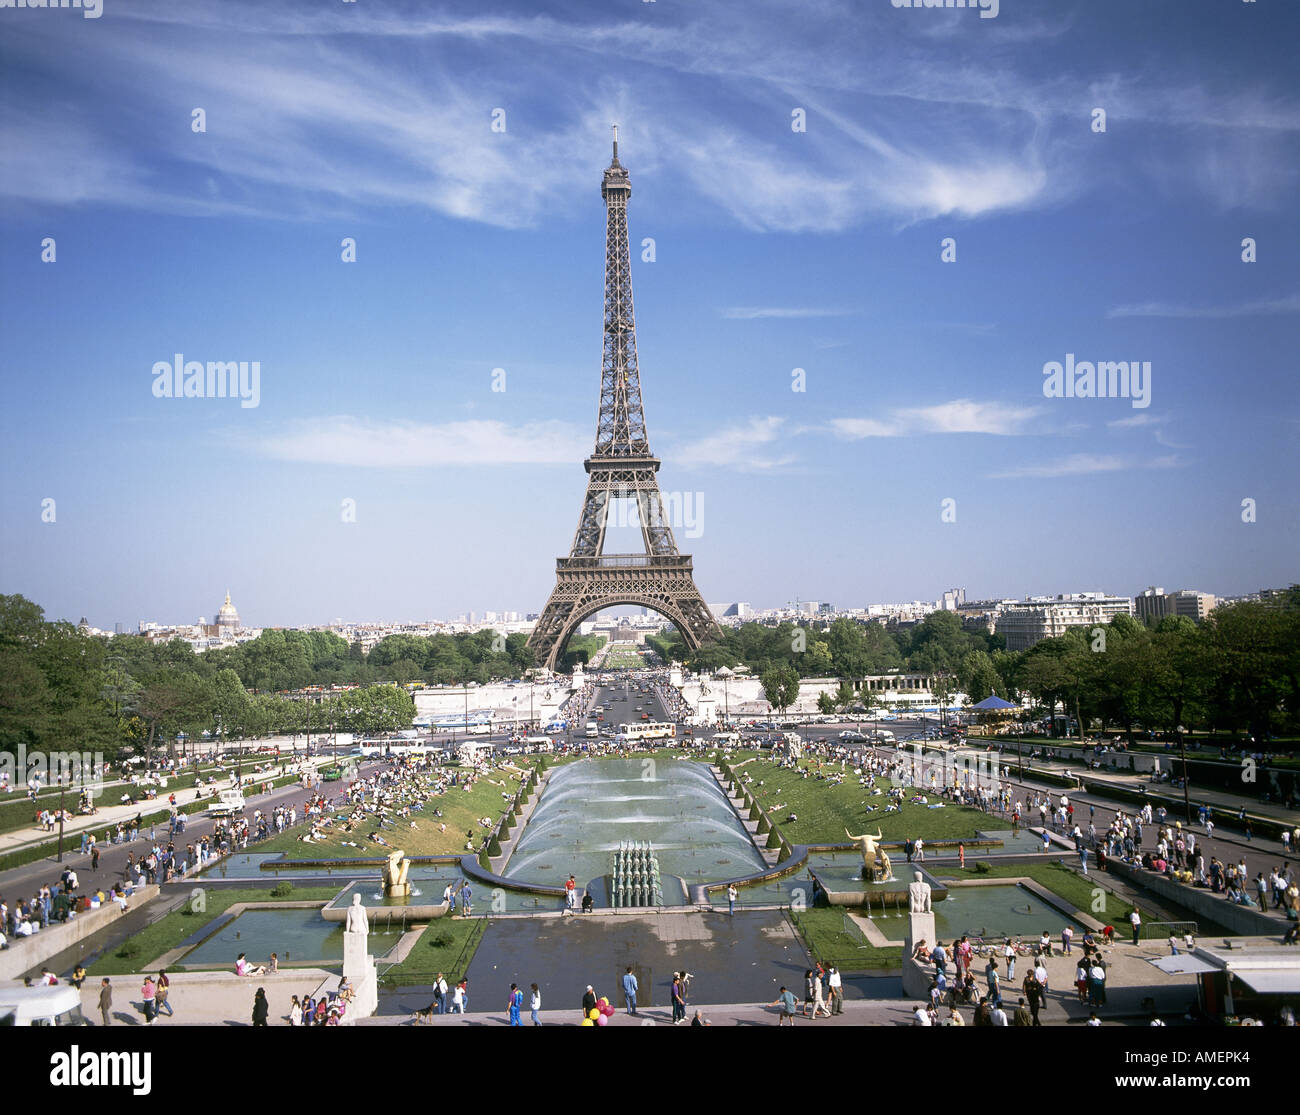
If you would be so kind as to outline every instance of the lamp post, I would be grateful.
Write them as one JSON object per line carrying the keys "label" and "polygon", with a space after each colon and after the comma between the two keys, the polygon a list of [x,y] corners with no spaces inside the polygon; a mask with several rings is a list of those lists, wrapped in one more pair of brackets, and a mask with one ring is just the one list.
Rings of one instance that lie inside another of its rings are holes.
{"label": "lamp post", "polygon": [[57,862],[62,863],[63,859],[64,825],[64,799],[65,789],[61,778],[59,804],[59,833]]}
{"label": "lamp post", "polygon": [[1178,735],[1182,767],[1183,791],[1185,810],[1185,821],[1190,827],[1191,819],[1189,789],[1189,774],[1185,751],[1185,734],[1182,729],[1182,725],[1178,725]]}

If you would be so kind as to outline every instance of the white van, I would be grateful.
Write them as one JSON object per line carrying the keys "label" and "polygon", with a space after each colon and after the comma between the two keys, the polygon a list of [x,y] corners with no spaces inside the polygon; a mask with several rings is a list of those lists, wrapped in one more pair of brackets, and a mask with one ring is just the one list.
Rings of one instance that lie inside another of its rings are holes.
{"label": "white van", "polygon": [[549,752],[553,749],[551,740],[547,737],[543,736],[531,736],[525,738],[524,743],[529,752]]}
{"label": "white van", "polygon": [[82,1026],[87,1024],[82,1012],[80,992],[74,987],[66,985],[30,987],[9,985],[0,987],[0,1026]]}
{"label": "white van", "polygon": [[741,741],[741,737],[739,732],[729,731],[724,731],[716,733],[710,737],[710,742],[723,746],[739,746]]}
{"label": "white van", "polygon": [[232,816],[244,811],[246,804],[241,790],[237,788],[233,788],[220,791],[218,800],[207,809],[208,816]]}
{"label": "white van", "polygon": [[599,732],[599,724],[595,721],[588,721],[585,725],[585,737],[591,739],[598,738]]}

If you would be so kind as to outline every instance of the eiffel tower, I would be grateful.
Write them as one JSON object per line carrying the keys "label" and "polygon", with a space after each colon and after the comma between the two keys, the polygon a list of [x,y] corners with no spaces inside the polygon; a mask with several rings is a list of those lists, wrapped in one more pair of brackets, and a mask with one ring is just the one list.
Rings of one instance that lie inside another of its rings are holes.
{"label": "eiffel tower", "polygon": [[[619,163],[616,125],[612,161],[603,174],[602,193],[607,209],[603,353],[598,427],[594,452],[584,461],[589,480],[570,555],[557,559],[557,583],[529,640],[539,663],[552,671],[578,624],[596,612],[615,605],[631,604],[648,607],[672,622],[689,648],[696,649],[716,623],[694,583],[691,556],[680,554],[664,511],[656,474],[661,462],[649,449],[639,381],[626,212],[631,191],[628,171]],[[634,499],[644,544],[644,554],[607,554],[603,552],[609,503],[616,499]]]}

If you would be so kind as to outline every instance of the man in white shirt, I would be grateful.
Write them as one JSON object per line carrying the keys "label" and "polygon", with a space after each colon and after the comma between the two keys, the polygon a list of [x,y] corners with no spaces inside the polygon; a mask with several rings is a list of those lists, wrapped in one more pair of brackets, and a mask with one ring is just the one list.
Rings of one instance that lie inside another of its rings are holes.
{"label": "man in white shirt", "polygon": [[1141,921],[1140,915],[1138,910],[1135,906],[1130,916],[1130,920],[1132,928],[1132,942],[1135,947],[1138,944],[1140,935]]}
{"label": "man in white shirt", "polygon": [[914,1012],[914,1020],[913,1025],[927,1027],[931,1026],[931,1020],[929,1014],[928,1005],[923,1003],[918,1005]]}
{"label": "man in white shirt", "polygon": [[993,1007],[991,1014],[991,1021],[993,1026],[1007,1027],[1008,1023],[1007,1015],[1000,1002]]}
{"label": "man in white shirt", "polygon": [[843,1005],[842,978],[836,966],[831,965],[828,972],[828,980],[831,1002],[832,1015],[843,1014]]}

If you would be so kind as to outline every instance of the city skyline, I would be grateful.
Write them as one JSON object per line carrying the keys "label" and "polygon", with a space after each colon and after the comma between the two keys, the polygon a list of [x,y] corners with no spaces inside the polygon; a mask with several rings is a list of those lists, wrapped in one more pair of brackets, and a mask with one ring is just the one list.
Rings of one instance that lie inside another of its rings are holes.
{"label": "city skyline", "polygon": [[[572,534],[595,430],[604,224],[599,189],[614,120],[634,189],[629,207],[642,386],[660,481],[705,600],[774,601],[802,583],[841,607],[931,598],[960,583],[974,600],[1099,589],[1133,596],[1152,583],[1232,596],[1295,582],[1297,405],[1290,380],[1300,294],[1296,212],[1300,95],[1286,45],[1296,14],[1254,5],[1180,4],[1179,37],[1167,35],[1168,13],[1119,3],[1002,6],[995,18],[823,0],[800,10],[757,2],[735,21],[724,5],[639,5],[596,16],[579,6],[354,4],[311,13],[239,2],[201,13],[140,0],[89,22],[73,11],[31,12],[6,24],[1,122],[10,154],[0,238],[6,320],[1,579],[57,617],[105,627],[210,616],[225,589],[260,626],[322,624],[339,615],[400,617],[541,609]],[[158,364],[241,361],[255,398],[160,398]],[[1091,398],[1052,388],[1049,367],[1130,362],[1129,397]]]}

